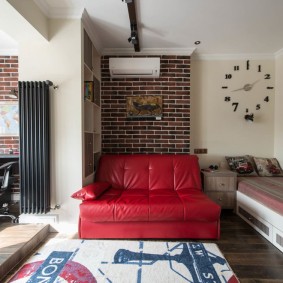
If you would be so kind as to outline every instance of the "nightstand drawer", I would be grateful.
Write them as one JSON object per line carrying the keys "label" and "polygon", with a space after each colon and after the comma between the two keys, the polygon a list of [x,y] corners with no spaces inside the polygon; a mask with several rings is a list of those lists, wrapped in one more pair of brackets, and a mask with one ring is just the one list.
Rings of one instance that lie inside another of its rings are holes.
{"label": "nightstand drawer", "polygon": [[208,192],[206,193],[209,198],[218,204],[223,208],[226,208],[235,209],[236,197],[236,196],[235,192]]}
{"label": "nightstand drawer", "polygon": [[217,176],[209,177],[205,178],[204,183],[205,191],[235,191],[235,178],[233,177],[228,177],[220,176],[222,177]]}

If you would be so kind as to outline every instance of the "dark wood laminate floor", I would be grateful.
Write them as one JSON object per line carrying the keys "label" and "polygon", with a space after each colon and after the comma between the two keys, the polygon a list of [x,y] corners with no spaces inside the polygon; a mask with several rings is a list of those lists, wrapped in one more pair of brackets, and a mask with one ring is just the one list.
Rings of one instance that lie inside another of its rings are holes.
{"label": "dark wood laminate floor", "polygon": [[231,211],[223,211],[221,218],[221,238],[217,243],[220,249],[229,263],[233,270],[240,280],[241,283],[283,283],[283,253],[281,252],[263,237],[247,224],[238,216]]}

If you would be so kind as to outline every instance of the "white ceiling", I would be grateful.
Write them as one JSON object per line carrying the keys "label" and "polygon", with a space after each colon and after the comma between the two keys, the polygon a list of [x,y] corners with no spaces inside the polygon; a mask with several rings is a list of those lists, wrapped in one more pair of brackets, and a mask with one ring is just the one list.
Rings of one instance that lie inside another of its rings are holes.
{"label": "white ceiling", "polygon": [[[227,55],[252,54],[260,56],[272,55],[283,48],[283,0],[135,0],[141,50],[154,48],[158,49],[177,50],[196,48],[195,54],[206,55],[218,54]],[[84,7],[88,13],[92,22],[94,32],[104,51],[112,48],[133,49],[132,45],[127,40],[130,34],[130,26],[127,8],[127,4],[119,0],[33,0],[41,8],[48,17],[62,18],[80,18]],[[200,45],[193,44],[197,40],[201,41]]]}

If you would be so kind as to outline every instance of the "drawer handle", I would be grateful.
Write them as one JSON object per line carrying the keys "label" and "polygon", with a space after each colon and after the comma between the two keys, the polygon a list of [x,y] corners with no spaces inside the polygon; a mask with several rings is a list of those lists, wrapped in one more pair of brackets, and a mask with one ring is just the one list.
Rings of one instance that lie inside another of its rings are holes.
{"label": "drawer handle", "polygon": [[224,183],[220,183],[220,186],[223,187],[226,185]]}

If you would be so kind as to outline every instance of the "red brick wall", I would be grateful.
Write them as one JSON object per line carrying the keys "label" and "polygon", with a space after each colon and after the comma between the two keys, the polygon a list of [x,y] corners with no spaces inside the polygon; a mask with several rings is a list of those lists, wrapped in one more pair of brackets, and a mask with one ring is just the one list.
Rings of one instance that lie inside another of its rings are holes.
{"label": "red brick wall", "polygon": [[[102,153],[190,153],[190,56],[160,56],[161,60],[160,78],[132,78],[114,79],[109,76],[109,56],[103,56],[101,63],[102,72],[101,85],[102,133]],[[163,116],[161,121],[135,121],[127,120],[126,115],[126,97],[134,95],[161,95],[163,99]]]}
{"label": "red brick wall", "polygon": [[[0,56],[0,101],[2,102],[13,101],[17,101],[17,99],[8,97],[9,94],[12,89],[17,89],[18,85],[18,56]],[[8,154],[10,148],[16,151],[19,147],[19,137],[0,136],[0,154]]]}

